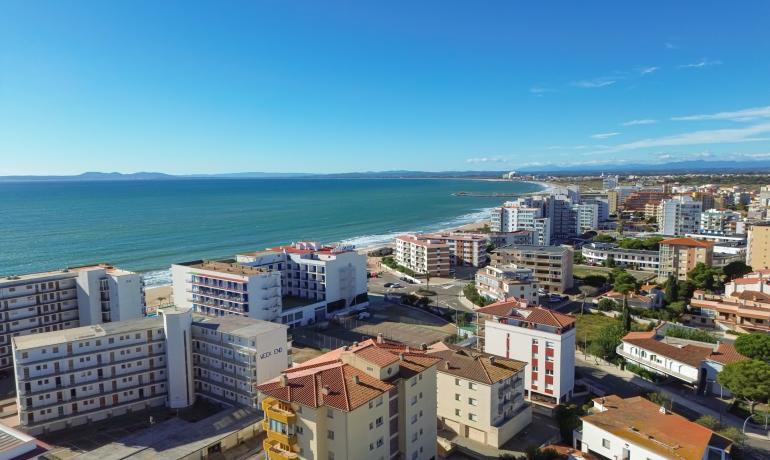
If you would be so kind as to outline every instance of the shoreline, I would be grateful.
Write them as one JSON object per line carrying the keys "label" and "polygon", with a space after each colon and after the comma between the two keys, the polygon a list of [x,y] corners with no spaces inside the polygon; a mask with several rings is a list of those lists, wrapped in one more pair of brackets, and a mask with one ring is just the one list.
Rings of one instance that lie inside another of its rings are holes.
{"label": "shoreline", "polygon": [[[353,237],[335,242],[340,243],[354,244],[357,252],[366,254],[371,251],[393,245],[392,239],[399,234],[430,232],[447,232],[456,231],[471,232],[482,227],[490,222],[489,215],[492,207],[470,212],[453,219],[460,220],[467,216],[470,220],[464,223],[454,222],[445,222],[422,225],[423,229],[386,233],[375,235],[365,235]],[[171,284],[166,275],[169,269],[162,269],[148,270],[140,273],[146,281],[146,275],[150,275],[149,280],[159,280],[145,288],[146,305],[151,307],[151,300],[154,306],[159,303],[159,298],[170,298],[171,290]],[[523,193],[519,196],[524,196],[550,192],[556,185],[545,182],[533,181],[519,181],[536,184],[541,187],[541,190]],[[465,179],[472,180],[508,182],[513,182],[505,179]],[[362,243],[355,244],[357,240]],[[370,242],[366,240],[375,240]]]}

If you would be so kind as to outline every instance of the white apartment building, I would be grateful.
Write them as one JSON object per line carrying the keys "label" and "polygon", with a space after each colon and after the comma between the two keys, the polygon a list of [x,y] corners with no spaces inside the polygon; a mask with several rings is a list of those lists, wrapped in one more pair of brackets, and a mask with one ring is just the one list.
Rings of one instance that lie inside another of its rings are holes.
{"label": "white apartment building", "polygon": [[56,331],[74,327],[141,318],[145,313],[144,289],[141,275],[104,264],[99,264],[41,273],[36,273],[0,278],[0,370],[13,368],[10,344],[13,337],[45,332]]}
{"label": "white apartment building", "polygon": [[479,294],[497,301],[511,299],[518,299],[529,303],[536,304],[538,300],[533,271],[527,268],[522,268],[512,265],[490,266],[485,267],[477,272],[475,276],[475,285]]}
{"label": "white apartment building", "polygon": [[381,335],[376,338],[334,350],[284,371],[281,376],[259,386],[259,390],[265,397],[263,403],[266,438],[263,444],[267,460],[306,459],[331,459],[338,460],[383,459],[431,460],[437,457],[437,359],[427,354],[426,348],[414,349],[399,343],[384,340]]}
{"label": "white apartment building", "polygon": [[526,303],[514,300],[501,302],[478,309],[478,313],[490,318],[484,322],[484,352],[499,356],[527,362],[529,366],[525,375],[525,388],[527,398],[537,404],[553,406],[571,399],[574,387],[575,365],[575,318],[555,311],[539,307],[528,307]]}
{"label": "white apartment building", "polygon": [[231,261],[217,261],[199,260],[171,265],[174,303],[181,309],[190,309],[195,313],[210,316],[238,315],[266,321],[273,321],[280,319],[282,306],[281,285],[281,272],[252,267]]}
{"label": "white apartment building", "polygon": [[610,257],[618,267],[629,267],[636,270],[654,271],[658,271],[660,258],[659,251],[628,249],[621,248],[612,243],[590,243],[582,246],[581,252],[589,265],[603,265]]}
{"label": "white apartment building", "polygon": [[450,275],[451,257],[449,245],[445,240],[436,240],[424,237],[419,237],[415,235],[400,235],[395,238],[395,261],[400,265],[413,271],[418,274],[427,275],[437,277],[446,277]]}
{"label": "white apartment building", "polygon": [[446,345],[440,342],[430,348],[429,355],[442,359],[437,368],[437,417],[442,426],[460,436],[498,448],[509,440],[532,422],[532,406],[525,402],[524,389],[524,378],[526,362],[503,358],[469,349]]}
{"label": "white apartment building", "polygon": [[593,399],[594,406],[589,415],[582,417],[582,428],[575,431],[575,447],[598,458],[609,459],[638,459],[661,460],[677,459],[700,460],[729,460],[732,442],[702,425],[690,421],[640,396],[624,399],[614,395]]}
{"label": "white apartment building", "polygon": [[602,189],[605,190],[609,190],[613,189],[617,187],[619,183],[619,177],[616,175],[609,175],[607,176],[603,176],[602,181]]}
{"label": "white apartment building", "polygon": [[579,203],[572,206],[576,213],[577,233],[582,234],[588,231],[595,230],[599,227],[600,206],[596,203]]}
{"label": "white apartment building", "polygon": [[236,261],[242,264],[272,271],[280,272],[283,303],[281,322],[292,327],[310,324],[326,320],[327,314],[356,305],[366,305],[368,301],[367,290],[367,257],[357,252],[354,247],[343,245],[326,245],[310,241],[301,241],[260,251],[236,255]]}
{"label": "white apartment building", "polygon": [[544,211],[542,207],[538,206],[530,206],[524,203],[514,202],[506,202],[503,206],[493,209],[491,216],[491,230],[498,232],[515,232],[521,230],[530,230],[535,232],[534,240],[534,244],[545,246],[551,245],[551,235],[552,231],[550,219],[544,216]]}
{"label": "white apartment building", "polygon": [[236,405],[254,408],[257,404],[255,385],[277,375],[287,362],[285,326],[243,318],[211,318],[193,324],[192,311],[168,307],[160,310],[160,316],[81,327],[13,338],[13,353],[20,426],[22,430],[35,435],[73,427],[151,407],[165,405],[171,408],[187,408],[200,396],[228,405]]}
{"label": "white apartment building", "polygon": [[683,235],[689,233],[697,233],[701,224],[701,211],[702,205],[701,201],[695,201],[689,196],[679,196],[674,198],[663,200],[659,203],[658,220],[658,233],[665,235]]}
{"label": "white apartment building", "polygon": [[701,213],[700,229],[700,233],[719,235],[726,235],[745,234],[746,230],[746,223],[741,221],[742,217],[739,212],[728,210],[723,210],[709,209]]}

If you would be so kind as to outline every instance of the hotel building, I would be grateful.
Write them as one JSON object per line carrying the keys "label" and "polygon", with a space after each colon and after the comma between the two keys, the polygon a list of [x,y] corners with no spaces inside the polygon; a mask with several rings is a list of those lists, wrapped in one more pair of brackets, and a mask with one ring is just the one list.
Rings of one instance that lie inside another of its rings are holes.
{"label": "hotel building", "polygon": [[497,266],[513,264],[520,268],[527,268],[532,270],[536,286],[550,292],[563,292],[572,287],[573,283],[572,269],[573,265],[573,252],[571,248],[566,246],[521,246],[502,247],[492,252],[492,265]]}
{"label": "hotel building", "polygon": [[538,298],[532,270],[527,268],[520,268],[514,265],[503,265],[499,266],[488,266],[478,271],[475,276],[475,285],[479,294],[497,301],[509,299],[519,299],[533,304],[537,303]]}
{"label": "hotel building", "polygon": [[703,263],[708,266],[712,266],[714,243],[706,241],[696,240],[692,238],[673,238],[660,241],[658,279],[665,280],[671,275],[682,281],[687,280],[687,273],[693,269],[699,263]]}
{"label": "hotel building", "polygon": [[640,396],[624,399],[614,395],[593,399],[594,406],[589,415],[582,417],[582,428],[575,431],[574,437],[577,448],[600,459],[638,459],[661,460],[675,459],[688,460],[729,460],[733,442],[701,425],[690,421]]}
{"label": "hotel building", "polygon": [[416,350],[402,344],[385,340],[381,337],[338,349],[286,370],[277,378],[257,387],[265,397],[262,403],[265,414],[264,425],[266,433],[264,448],[267,460],[314,459],[354,460],[361,459],[386,460],[396,459],[429,460],[437,457],[436,387],[438,359],[426,353],[426,347]]}
{"label": "hotel building", "polygon": [[306,325],[325,320],[327,314],[356,305],[364,305],[368,302],[367,287],[367,257],[359,253],[351,246],[338,245],[332,246],[313,242],[303,241],[255,252],[239,254],[235,257],[238,263],[280,273],[283,304],[281,322],[291,327]]}
{"label": "hotel building", "polygon": [[441,425],[457,435],[498,448],[532,422],[532,407],[524,400],[524,376],[527,362],[503,358],[469,349],[446,345],[440,342],[429,349],[429,355],[442,359],[437,368],[437,417]]}
{"label": "hotel building", "polygon": [[450,258],[451,258],[449,245],[443,240],[433,240],[429,238],[420,238],[414,235],[403,235],[395,237],[395,261],[400,265],[413,271],[418,274],[436,277],[446,277],[450,275]]}
{"label": "hotel building", "polygon": [[477,309],[477,313],[488,318],[484,323],[484,351],[491,354],[528,363],[529,367],[525,375],[525,389],[527,398],[535,403],[553,406],[571,399],[574,387],[576,334],[574,317],[539,307],[530,307],[525,303],[513,300],[501,302]]}
{"label": "hotel building", "polygon": [[194,324],[191,311],[170,307],[161,309],[157,317],[115,322],[13,338],[13,353],[20,427],[27,433],[37,434],[69,428],[151,407],[165,405],[170,408],[183,408],[192,405],[197,395],[227,405],[257,408],[255,385],[277,375],[287,362],[285,326],[243,318],[209,318]]}
{"label": "hotel building", "polygon": [[10,343],[13,337],[60,330],[86,325],[90,325],[141,318],[145,313],[144,289],[141,275],[104,264],[98,264],[49,272],[10,276],[0,278],[0,370],[13,368]]}

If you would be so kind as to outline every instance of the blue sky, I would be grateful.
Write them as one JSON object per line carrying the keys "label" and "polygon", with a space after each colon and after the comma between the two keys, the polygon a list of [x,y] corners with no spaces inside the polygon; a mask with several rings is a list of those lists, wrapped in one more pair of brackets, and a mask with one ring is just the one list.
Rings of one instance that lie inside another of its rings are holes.
{"label": "blue sky", "polygon": [[605,162],[660,162],[685,159],[770,159],[770,1],[741,2],[739,8],[725,1],[621,2],[290,1],[207,2],[179,1],[83,2],[5,1],[0,8],[0,174],[71,174],[86,171],[158,171],[176,173],[259,171],[331,172],[400,169],[427,170],[483,169],[502,170],[537,164],[589,164]]}

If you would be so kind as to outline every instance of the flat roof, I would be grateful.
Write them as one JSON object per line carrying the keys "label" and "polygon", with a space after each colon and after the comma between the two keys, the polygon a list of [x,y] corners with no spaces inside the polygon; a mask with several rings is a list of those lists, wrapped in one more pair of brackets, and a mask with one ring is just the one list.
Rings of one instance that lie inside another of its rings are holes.
{"label": "flat roof", "polygon": [[229,274],[245,276],[256,275],[268,273],[269,271],[264,269],[242,264],[232,261],[197,260],[199,261],[195,261],[176,264],[193,268]]}
{"label": "flat roof", "polygon": [[192,325],[223,333],[241,336],[254,336],[282,329],[288,329],[287,325],[255,319],[247,317],[232,315],[233,316],[213,317],[196,317]]}
{"label": "flat roof", "polygon": [[508,245],[494,250],[493,252],[504,252],[521,251],[538,252],[554,254],[563,254],[569,248],[561,246],[549,246],[527,245]]}
{"label": "flat roof", "polygon": [[63,277],[73,277],[77,276],[77,272],[94,269],[103,269],[109,274],[119,275],[126,274],[135,274],[133,272],[122,269],[106,263],[98,263],[81,266],[71,267],[55,270],[22,274],[11,274],[4,276],[0,276],[0,283],[18,284],[21,282],[31,281],[36,279],[60,276]]}
{"label": "flat roof", "polygon": [[233,432],[240,430],[259,421],[261,418],[257,411],[244,408],[229,408],[197,422],[189,422],[177,417],[162,422],[91,451],[77,456],[78,460],[118,460],[127,458],[138,459],[164,459],[173,460],[184,458],[205,448]]}
{"label": "flat roof", "polygon": [[154,328],[163,327],[163,319],[161,315],[154,317],[148,317],[139,319],[104,323],[102,324],[85,326],[57,331],[19,336],[13,338],[14,348],[18,350],[30,349],[58,344],[95,338],[118,334],[145,330]]}

